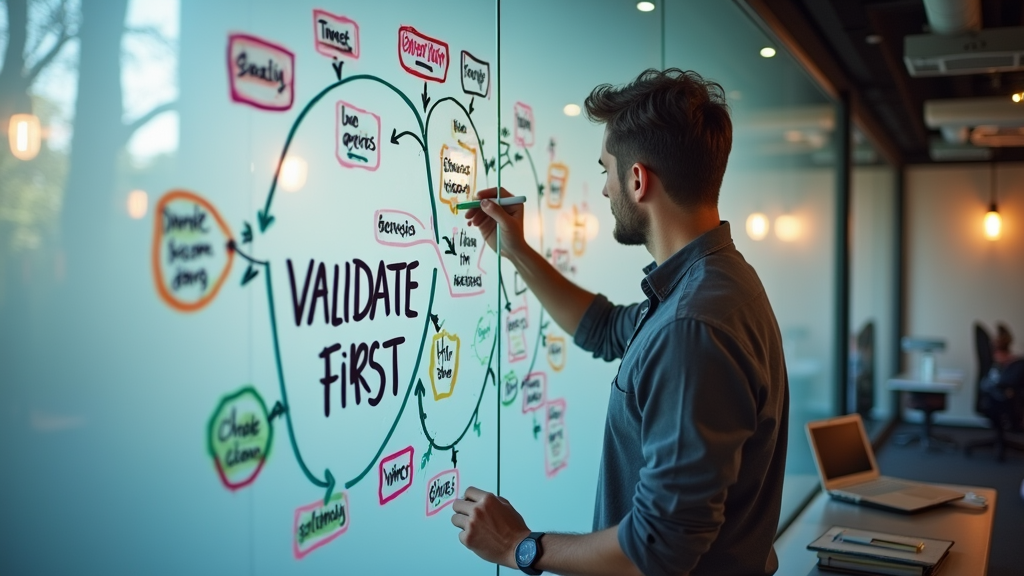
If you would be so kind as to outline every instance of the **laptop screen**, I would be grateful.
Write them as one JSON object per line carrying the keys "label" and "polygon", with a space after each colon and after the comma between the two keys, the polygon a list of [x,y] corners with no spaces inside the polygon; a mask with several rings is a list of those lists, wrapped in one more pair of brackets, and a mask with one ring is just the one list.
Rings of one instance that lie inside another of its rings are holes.
{"label": "laptop screen", "polygon": [[872,470],[870,459],[865,447],[857,421],[850,421],[814,428],[810,431],[821,465],[826,481],[854,474],[868,472]]}

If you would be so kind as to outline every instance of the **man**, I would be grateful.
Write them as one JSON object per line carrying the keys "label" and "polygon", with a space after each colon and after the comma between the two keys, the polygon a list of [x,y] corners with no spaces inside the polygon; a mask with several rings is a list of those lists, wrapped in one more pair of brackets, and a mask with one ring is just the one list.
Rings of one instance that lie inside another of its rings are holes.
{"label": "man", "polygon": [[[461,529],[460,541],[484,559],[537,575],[541,571],[587,575],[669,574],[766,575],[778,568],[772,544],[779,516],[787,440],[788,388],[779,329],[759,278],[734,247],[728,222],[720,222],[716,203],[731,147],[731,122],[720,86],[692,72],[647,70],[625,87],[598,86],[585,101],[589,118],[606,124],[600,163],[609,174],[603,191],[615,219],[614,238],[626,245],[644,245],[654,258],[640,284],[647,301],[619,307],[567,280],[523,240],[523,206],[501,207],[487,200],[466,216],[493,249],[500,226],[503,251],[548,312],[579,346],[606,360],[622,359],[611,387],[593,530],[590,534],[534,534],[507,500],[472,487],[454,504],[452,522]],[[493,199],[493,188],[478,195]]]}

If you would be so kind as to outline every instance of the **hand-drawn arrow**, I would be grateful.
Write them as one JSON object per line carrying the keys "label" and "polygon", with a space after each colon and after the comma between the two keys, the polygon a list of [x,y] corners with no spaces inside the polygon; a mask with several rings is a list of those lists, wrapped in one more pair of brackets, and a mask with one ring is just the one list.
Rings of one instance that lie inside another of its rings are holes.
{"label": "hand-drawn arrow", "polygon": [[342,70],[344,62],[343,61],[339,61],[336,59],[332,62],[332,66],[336,74],[337,80],[340,81],[342,76]]}
{"label": "hand-drawn arrow", "polygon": [[495,373],[491,367],[493,360],[498,338],[493,340],[487,372],[483,381],[479,396],[474,410],[460,435],[452,442],[446,445],[438,445],[434,437],[431,436],[426,427],[426,420],[427,416],[423,407],[423,398],[426,392],[421,379],[417,384],[415,392],[418,400],[418,404],[421,428],[431,447],[440,451],[452,450],[464,437],[474,422],[478,420],[480,405],[486,390],[488,378],[495,378]]}
{"label": "hand-drawn arrow", "polygon": [[446,236],[442,236],[442,238],[448,246],[444,253],[446,254],[457,255],[454,244],[453,240]]}
{"label": "hand-drawn arrow", "polygon": [[452,451],[452,456],[451,458],[453,467],[457,467],[457,454],[458,452],[453,446]]}
{"label": "hand-drawn arrow", "polygon": [[426,147],[420,139],[415,133],[408,131],[404,131],[401,133],[397,133],[397,129],[393,129],[393,132],[390,141],[393,144],[399,144],[399,139],[403,136],[408,135],[413,137],[424,151],[426,153]]}
{"label": "hand-drawn arrow", "polygon": [[243,244],[247,244],[252,242],[253,235],[251,226],[247,220],[244,224],[242,234],[242,240]]}
{"label": "hand-drawn arrow", "polygon": [[268,421],[272,421],[276,418],[285,414],[287,410],[283,404],[278,400],[273,407],[271,413],[269,414]]}
{"label": "hand-drawn arrow", "polygon": [[517,162],[521,161],[524,158],[520,153],[516,152],[514,156],[514,160]]}
{"label": "hand-drawn arrow", "polygon": [[505,301],[505,307],[507,311],[511,312],[512,309],[510,300],[504,283],[504,279],[501,279],[500,285]]}
{"label": "hand-drawn arrow", "polygon": [[439,320],[437,314],[430,314],[429,317],[434,326],[435,330],[435,332],[440,332]]}
{"label": "hand-drawn arrow", "polygon": [[427,113],[427,108],[431,100],[428,95],[427,88],[427,83],[425,80],[423,91],[421,97],[423,108],[424,113]]}
{"label": "hand-drawn arrow", "polygon": [[[474,105],[475,97],[471,97],[471,101],[468,108],[468,114],[470,115],[473,113],[474,109]],[[481,144],[482,146],[482,142],[481,140]]]}
{"label": "hand-drawn arrow", "polygon": [[[276,220],[271,213],[271,208],[283,164],[293,139],[299,127],[309,112],[322,98],[335,89],[350,82],[364,80],[376,82],[388,88],[400,97],[413,113],[417,121],[421,135],[425,133],[425,126],[419,112],[409,98],[399,89],[387,81],[375,76],[363,74],[358,74],[339,80],[323,89],[307,103],[291,126],[279,159],[268,195],[263,209],[258,211],[258,225],[261,233],[265,233],[268,227]],[[434,198],[429,156],[424,153],[424,162],[426,170],[428,186],[432,212],[436,223],[436,204]],[[435,228],[435,241],[439,240]],[[423,90],[426,97],[426,83]],[[425,137],[421,142],[427,141]]]}
{"label": "hand-drawn arrow", "polygon": [[242,279],[241,284],[243,286],[247,285],[248,283],[258,275],[258,269],[257,271],[251,263],[247,268]]}

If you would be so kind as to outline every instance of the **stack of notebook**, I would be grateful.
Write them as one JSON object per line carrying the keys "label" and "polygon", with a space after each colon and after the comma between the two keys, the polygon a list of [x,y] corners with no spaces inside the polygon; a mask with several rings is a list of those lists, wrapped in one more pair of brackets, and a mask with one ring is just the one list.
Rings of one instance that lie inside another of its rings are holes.
{"label": "stack of notebook", "polygon": [[807,547],[818,552],[818,565],[820,569],[854,574],[904,576],[930,576],[938,572],[938,568],[948,553],[953,541],[896,535],[834,526]]}

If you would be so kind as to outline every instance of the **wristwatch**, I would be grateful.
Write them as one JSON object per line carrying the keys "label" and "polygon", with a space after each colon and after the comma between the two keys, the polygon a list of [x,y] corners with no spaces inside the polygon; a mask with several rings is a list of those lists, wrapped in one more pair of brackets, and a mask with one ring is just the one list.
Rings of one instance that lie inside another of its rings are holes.
{"label": "wristwatch", "polygon": [[515,550],[515,558],[518,568],[523,572],[531,576],[537,576],[544,572],[533,567],[542,554],[542,549],[540,540],[544,533],[540,532],[532,532],[518,544]]}

